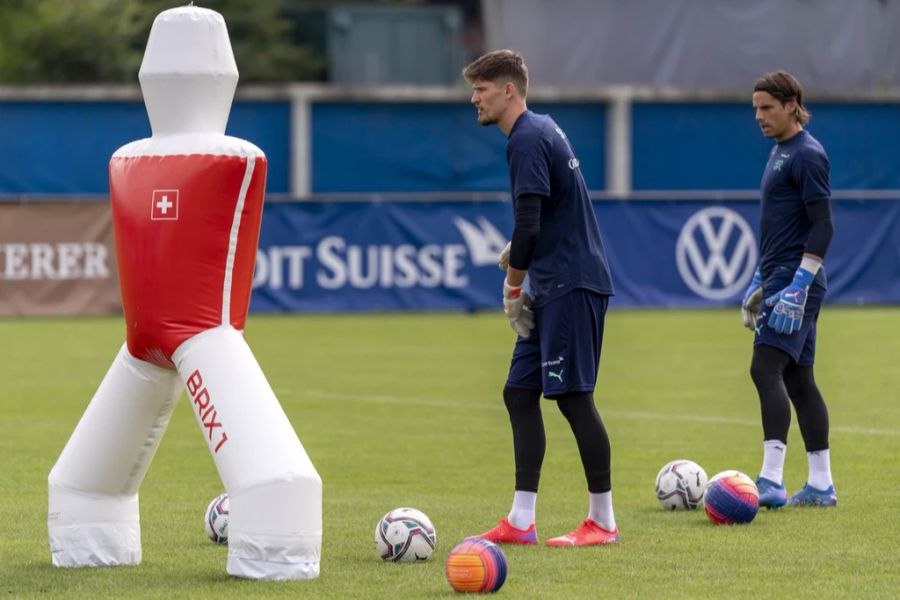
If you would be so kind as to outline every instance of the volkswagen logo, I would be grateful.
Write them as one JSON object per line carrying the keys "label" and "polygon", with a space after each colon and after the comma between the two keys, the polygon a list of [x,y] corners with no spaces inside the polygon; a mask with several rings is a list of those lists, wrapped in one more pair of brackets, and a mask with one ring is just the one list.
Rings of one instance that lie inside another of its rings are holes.
{"label": "volkswagen logo", "polygon": [[717,206],[703,209],[693,214],[682,227],[676,245],[676,262],[679,273],[688,288],[700,296],[713,300],[725,300],[743,292],[751,279],[756,268],[758,253],[754,233],[745,219],[739,213],[724,207]]}

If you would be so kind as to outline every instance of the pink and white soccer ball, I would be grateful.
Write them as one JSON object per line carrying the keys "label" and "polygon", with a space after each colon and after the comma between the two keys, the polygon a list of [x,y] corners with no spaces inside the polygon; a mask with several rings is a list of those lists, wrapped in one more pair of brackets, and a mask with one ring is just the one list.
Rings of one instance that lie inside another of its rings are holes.
{"label": "pink and white soccer ball", "polygon": [[759,496],[758,489],[753,480],[745,474],[737,471],[727,471],[715,475],[710,481],[707,487],[705,509],[709,520],[715,525],[724,524],[730,525],[750,523],[755,517],[759,508]]}
{"label": "pink and white soccer ball", "polygon": [[207,507],[205,515],[205,529],[208,537],[216,544],[227,544],[228,536],[229,508],[229,501],[227,493],[223,493],[213,499]]}
{"label": "pink and white soccer ball", "polygon": [[656,495],[663,507],[669,510],[690,510],[695,509],[703,504],[704,493],[707,485],[707,475],[704,469],[695,462],[684,459],[677,459],[666,464],[658,473],[655,484]]}
{"label": "pink and white soccer ball", "polygon": [[755,482],[749,476],[742,472],[737,470],[726,470],[715,474],[713,477],[708,480],[707,484],[707,488],[716,481],[726,476],[737,476],[748,481],[755,484]]}
{"label": "pink and white soccer ball", "polygon": [[434,550],[436,539],[436,533],[433,525],[428,517],[420,511],[413,508],[404,507],[392,510],[383,516],[376,525],[374,536],[376,550],[384,561],[407,562],[423,561],[430,557]]}

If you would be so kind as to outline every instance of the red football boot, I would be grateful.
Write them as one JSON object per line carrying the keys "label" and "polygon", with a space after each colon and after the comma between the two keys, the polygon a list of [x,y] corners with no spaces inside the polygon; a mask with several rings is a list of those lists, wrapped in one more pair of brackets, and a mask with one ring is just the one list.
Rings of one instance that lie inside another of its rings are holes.
{"label": "red football boot", "polygon": [[609,531],[604,529],[592,519],[586,519],[580,526],[570,533],[565,535],[549,539],[546,543],[547,546],[589,546],[594,545],[617,544],[619,541],[619,531],[617,527],[614,531]]}
{"label": "red football boot", "polygon": [[495,543],[524,544],[538,544],[538,539],[534,522],[526,529],[519,529],[510,524],[506,517],[498,520],[498,525],[491,529],[481,534],[472,537],[483,539]]}

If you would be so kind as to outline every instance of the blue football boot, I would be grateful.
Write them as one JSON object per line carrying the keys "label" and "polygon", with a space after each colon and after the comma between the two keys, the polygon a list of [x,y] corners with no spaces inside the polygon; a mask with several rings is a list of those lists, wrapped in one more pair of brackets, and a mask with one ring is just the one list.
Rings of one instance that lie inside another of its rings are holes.
{"label": "blue football boot", "polygon": [[787,502],[786,486],[762,477],[757,477],[756,484],[759,494],[759,506],[769,509],[775,509],[784,506]]}
{"label": "blue football boot", "polygon": [[807,482],[800,491],[791,496],[789,503],[796,506],[820,506],[825,507],[837,505],[837,498],[836,491],[833,485],[824,490],[813,487]]}

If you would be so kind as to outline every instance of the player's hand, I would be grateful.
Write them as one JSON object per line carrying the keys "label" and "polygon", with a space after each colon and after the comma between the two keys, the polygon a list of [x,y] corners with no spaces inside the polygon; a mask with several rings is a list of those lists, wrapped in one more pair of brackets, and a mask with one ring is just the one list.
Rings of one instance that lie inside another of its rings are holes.
{"label": "player's hand", "polygon": [[509,321],[511,328],[520,336],[527,339],[530,335],[531,330],[534,328],[534,315],[531,309],[531,299],[527,294],[523,293],[521,286],[512,286],[504,279],[503,294],[503,303],[504,311]]}
{"label": "player's hand", "polygon": [[507,271],[509,266],[509,260],[511,249],[511,241],[506,244],[503,250],[499,253],[498,258],[498,266],[502,271]]}
{"label": "player's hand", "polygon": [[798,268],[790,285],[766,299],[766,305],[773,308],[767,324],[779,334],[790,335],[798,331],[801,327],[808,290],[814,279],[813,273],[802,268]]}
{"label": "player's hand", "polygon": [[763,293],[761,277],[759,269],[757,269],[743,297],[741,307],[742,324],[753,332],[756,327],[757,316],[760,308]]}

